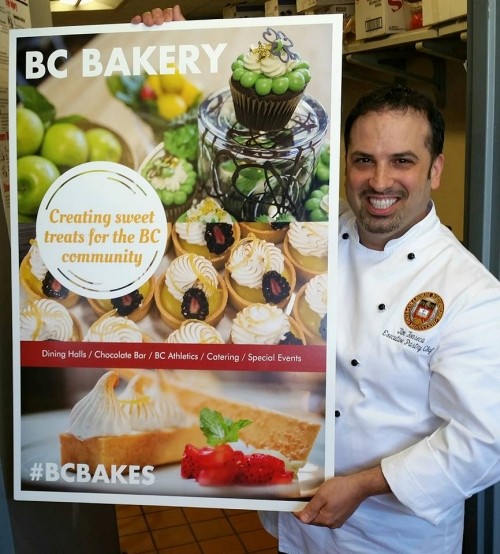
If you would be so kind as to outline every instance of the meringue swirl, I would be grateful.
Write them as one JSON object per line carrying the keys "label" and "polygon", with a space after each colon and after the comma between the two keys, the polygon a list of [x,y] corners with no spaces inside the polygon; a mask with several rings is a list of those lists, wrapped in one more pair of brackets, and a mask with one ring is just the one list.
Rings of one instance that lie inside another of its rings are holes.
{"label": "meringue swirl", "polygon": [[162,390],[157,375],[152,384],[150,379],[140,375],[135,375],[118,398],[119,404],[128,419],[131,431],[140,432],[157,430],[166,428],[186,426],[186,416],[173,395]]}
{"label": "meringue swirl", "polygon": [[190,344],[224,344],[224,340],[218,331],[212,326],[203,321],[195,320],[187,320],[182,323],[180,327],[169,335],[166,340],[167,343]]}
{"label": "meringue swirl", "polygon": [[262,279],[265,273],[272,270],[282,274],[284,270],[284,257],[280,249],[275,245],[264,240],[258,239],[254,235],[250,234],[236,245],[231,252],[226,268],[231,273],[231,278],[240,285],[256,289],[262,287]]}
{"label": "meringue swirl", "polygon": [[232,322],[231,331],[231,339],[234,344],[258,344],[275,345],[285,338],[286,333],[290,332],[290,325],[288,317],[281,309],[274,305],[266,304],[254,304],[245,308],[236,315]]}
{"label": "meringue swirl", "polygon": [[290,223],[288,234],[289,244],[301,254],[307,256],[326,257],[328,253],[328,222],[302,222],[294,221]]}
{"label": "meringue swirl", "polygon": [[125,317],[115,315],[117,311],[113,310],[106,313],[93,323],[82,340],[86,342],[143,342],[143,338],[142,333],[135,322]]}
{"label": "meringue swirl", "polygon": [[119,378],[115,372],[106,372],[98,381],[92,390],[75,405],[71,411],[69,418],[69,432],[79,438],[83,440],[93,437],[126,435],[130,433],[130,427],[126,417],[114,393],[114,388],[118,382]]}
{"label": "meringue swirl", "polygon": [[70,314],[66,308],[54,300],[48,299],[40,299],[26,302],[22,307],[20,315],[20,332],[21,340],[36,341],[56,340],[59,341],[71,341],[74,337],[74,324]]}
{"label": "meringue swirl", "polygon": [[208,299],[218,287],[218,274],[212,263],[202,256],[190,253],[182,255],[172,261],[165,274],[165,285],[170,294],[181,303],[185,292],[191,288],[196,287],[202,289]]}
{"label": "meringue swirl", "polygon": [[323,273],[312,278],[306,286],[305,291],[305,299],[311,310],[318,314],[321,318],[325,316],[327,312],[327,305],[328,283],[327,274]]}
{"label": "meringue swirl", "polygon": [[191,426],[196,422],[194,416],[185,413],[174,396],[168,389],[161,377],[160,372],[152,372],[151,376],[137,375],[133,377],[119,397],[114,391],[119,379],[118,373],[110,371],[101,377],[91,391],[75,405],[70,414],[69,432],[83,440],[94,437],[107,436],[119,436],[164,429]]}
{"label": "meringue swirl", "polygon": [[30,247],[28,255],[29,255],[29,263],[31,268],[31,272],[38,280],[42,281],[45,277],[48,270],[41,256],[37,243],[33,240]]}

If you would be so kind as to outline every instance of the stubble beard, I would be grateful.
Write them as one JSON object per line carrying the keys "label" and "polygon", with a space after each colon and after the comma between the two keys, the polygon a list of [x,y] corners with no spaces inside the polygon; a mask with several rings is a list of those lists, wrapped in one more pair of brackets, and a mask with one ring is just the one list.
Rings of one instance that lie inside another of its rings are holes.
{"label": "stubble beard", "polygon": [[387,217],[375,217],[368,213],[366,210],[362,209],[358,217],[358,222],[365,231],[374,234],[385,234],[392,233],[400,229],[402,220],[401,215],[397,214]]}

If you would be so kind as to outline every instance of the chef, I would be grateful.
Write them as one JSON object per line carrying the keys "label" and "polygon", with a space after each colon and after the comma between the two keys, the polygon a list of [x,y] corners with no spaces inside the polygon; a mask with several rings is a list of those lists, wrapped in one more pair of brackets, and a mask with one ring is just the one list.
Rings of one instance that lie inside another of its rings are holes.
{"label": "chef", "polygon": [[391,86],[366,94],[348,116],[344,133],[346,152],[345,190],[350,209],[341,208],[339,240],[338,310],[336,336],[337,343],[335,477],[326,481],[300,514],[264,514],[265,526],[279,536],[280,551],[290,554],[329,553],[459,554],[462,547],[464,499],[500,480],[500,284],[440,222],[429,195],[439,187],[444,161],[443,152],[444,120],[428,98],[403,86]]}
{"label": "chef", "polygon": [[[266,528],[279,539],[280,552],[288,554],[457,554],[461,553],[465,499],[500,480],[500,284],[439,220],[430,193],[439,187],[443,168],[444,123],[440,113],[426,96],[400,85],[380,88],[362,97],[346,119],[344,132],[346,205],[341,201],[339,235],[338,309],[336,330],[337,358],[335,428],[335,477],[326,480],[300,514],[265,512],[260,515]],[[149,26],[183,18],[178,6],[162,10],[158,8],[133,19]]]}

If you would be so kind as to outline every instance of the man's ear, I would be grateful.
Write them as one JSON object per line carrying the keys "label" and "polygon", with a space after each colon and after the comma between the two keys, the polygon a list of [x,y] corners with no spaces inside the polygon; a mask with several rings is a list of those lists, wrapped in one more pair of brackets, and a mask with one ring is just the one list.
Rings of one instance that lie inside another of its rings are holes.
{"label": "man's ear", "polygon": [[432,164],[430,171],[431,189],[436,191],[440,185],[441,177],[444,165],[444,155],[440,153],[436,158]]}

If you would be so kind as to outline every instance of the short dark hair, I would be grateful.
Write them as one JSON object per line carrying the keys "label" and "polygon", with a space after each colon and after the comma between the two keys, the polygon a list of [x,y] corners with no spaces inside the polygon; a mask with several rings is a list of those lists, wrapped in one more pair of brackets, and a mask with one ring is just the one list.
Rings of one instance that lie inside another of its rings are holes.
{"label": "short dark hair", "polygon": [[352,127],[354,123],[358,118],[373,112],[413,110],[426,116],[430,126],[431,134],[426,141],[426,145],[431,154],[432,162],[442,153],[444,141],[444,132],[445,126],[443,116],[432,100],[426,95],[411,88],[399,84],[380,87],[363,95],[348,115],[344,127],[344,142],[346,153],[349,146]]}

